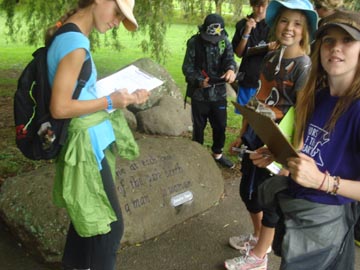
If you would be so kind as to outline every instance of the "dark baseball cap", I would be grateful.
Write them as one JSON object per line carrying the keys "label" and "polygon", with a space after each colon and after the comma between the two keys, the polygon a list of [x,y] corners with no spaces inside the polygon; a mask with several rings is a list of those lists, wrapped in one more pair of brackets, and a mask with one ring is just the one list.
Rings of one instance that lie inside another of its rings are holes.
{"label": "dark baseball cap", "polygon": [[199,28],[201,36],[203,39],[212,43],[216,43],[225,38],[226,34],[225,27],[224,19],[218,14],[213,13],[215,14],[209,14],[205,19],[203,24]]}
{"label": "dark baseball cap", "polygon": [[328,28],[336,26],[341,28],[344,30],[351,36],[356,40],[360,41],[360,12],[340,10],[332,14],[323,18],[320,26],[316,33],[316,38],[317,38],[321,37]]}

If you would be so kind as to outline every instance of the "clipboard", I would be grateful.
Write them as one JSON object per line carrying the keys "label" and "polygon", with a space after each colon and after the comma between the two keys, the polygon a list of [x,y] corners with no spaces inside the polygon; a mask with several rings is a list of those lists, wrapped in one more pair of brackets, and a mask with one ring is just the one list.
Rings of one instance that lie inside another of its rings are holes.
{"label": "clipboard", "polygon": [[[138,67],[134,65],[130,65],[96,82],[96,93],[98,98],[100,98],[111,94],[117,89],[126,88],[130,94],[131,93],[138,89],[145,89],[150,91],[158,87],[164,83],[163,81],[153,76],[142,70]],[[111,110],[106,110],[110,113],[116,109]]]}
{"label": "clipboard", "polygon": [[275,122],[268,117],[261,114],[252,109],[249,108],[232,101],[233,105],[238,109],[248,122],[249,124],[254,130],[257,135],[269,149],[272,153],[274,157],[275,161],[285,166],[287,165],[287,158],[292,157],[298,157],[297,151],[293,147],[288,141],[279,128]]}

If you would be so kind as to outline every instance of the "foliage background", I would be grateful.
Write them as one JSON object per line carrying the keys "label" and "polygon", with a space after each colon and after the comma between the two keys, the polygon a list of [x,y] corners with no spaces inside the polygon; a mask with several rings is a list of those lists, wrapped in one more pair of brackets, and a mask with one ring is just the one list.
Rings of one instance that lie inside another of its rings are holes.
{"label": "foliage background", "polygon": [[[140,35],[144,37],[139,41],[139,45],[145,53],[150,53],[154,59],[160,62],[164,62],[169,53],[169,49],[165,42],[167,32],[171,24],[182,22],[200,24],[206,14],[216,11],[221,14],[224,10],[229,14],[236,14],[231,16],[239,17],[241,14],[241,8],[244,0],[219,1],[199,0],[165,1],[157,0],[137,0],[134,12],[140,26],[139,30],[133,36]],[[55,1],[39,0],[2,0],[0,7],[5,11],[7,34],[11,41],[21,38],[22,41],[30,45],[38,45],[42,43],[44,32],[48,27],[56,23],[57,20],[71,8],[76,6],[76,0],[59,0]],[[102,45],[110,46],[118,50],[122,48],[118,38],[119,34],[118,30],[114,30],[106,35]],[[93,33],[91,37],[94,48],[99,47],[101,40],[97,33]],[[237,12],[229,12],[233,10]],[[235,20],[239,18],[232,18]]]}
{"label": "foliage background", "polygon": [[[236,22],[241,16],[243,6],[249,3],[247,0],[136,0],[135,11],[135,15],[141,27],[136,35],[141,35],[145,37],[139,42],[141,47],[144,52],[150,52],[155,59],[160,62],[164,62],[167,57],[169,50],[165,42],[165,36],[170,25],[180,20],[187,23],[195,23],[200,24],[205,15],[212,12],[216,12],[229,18],[232,22]],[[44,32],[48,26],[55,24],[58,19],[69,10],[76,6],[76,0],[59,0],[55,1],[41,0],[0,0],[0,9],[5,10],[6,20],[5,24],[8,30],[7,35],[13,40],[21,35],[29,45],[38,45],[43,38]],[[114,30],[108,35],[106,35],[106,45],[117,49],[121,48],[118,37],[118,31]],[[345,0],[346,7],[352,9],[360,10],[360,1]],[[94,33],[91,38],[93,46],[98,47],[100,39],[98,34]],[[175,15],[180,14],[180,17]]]}
{"label": "foliage background", "polygon": [[[160,63],[164,63],[169,53],[169,48],[165,42],[168,29],[170,25],[180,21],[192,24],[200,24],[205,15],[214,12],[221,14],[232,23],[234,23],[241,18],[243,6],[249,4],[249,0],[168,0],[164,1],[160,0],[136,0],[136,3],[134,12],[140,26],[139,31],[133,35],[141,35],[144,37],[138,42],[143,52],[148,53]],[[56,23],[57,20],[70,9],[76,6],[77,0],[59,0],[55,1],[41,0],[0,0],[0,8],[5,11],[6,19],[5,24],[7,28],[7,35],[13,41],[20,37],[29,45],[37,45],[42,42],[45,30],[50,26]],[[110,46],[118,50],[122,48],[118,36],[119,32],[115,29],[109,34],[105,35],[105,40],[103,45]],[[352,9],[360,9],[360,1],[344,0],[346,7]],[[91,36],[93,46],[98,47],[101,40],[97,33],[93,33]]]}
{"label": "foliage background", "polygon": [[[140,26],[136,33],[129,33],[122,27],[102,36],[95,33],[91,36],[94,45],[93,54],[98,70],[99,78],[110,74],[125,65],[143,57],[150,57],[164,66],[172,76],[184,93],[185,83],[181,68],[186,46],[186,40],[197,31],[197,26],[201,24],[207,13],[217,12],[222,14],[225,19],[227,31],[232,38],[235,22],[251,11],[247,0],[165,0],[136,0],[135,13]],[[6,178],[12,175],[41,166],[44,162],[35,162],[25,159],[19,152],[15,146],[14,139],[14,128],[12,116],[12,99],[20,73],[30,59],[32,53],[37,47],[42,45],[44,31],[73,6],[76,0],[58,0],[54,1],[42,0],[0,0],[0,53],[0,184]],[[241,121],[240,117],[234,114],[232,105],[228,106],[227,142],[225,148],[237,136]],[[348,8],[360,10],[360,1],[345,0]],[[208,126],[205,146],[209,147],[211,143],[210,131]]]}

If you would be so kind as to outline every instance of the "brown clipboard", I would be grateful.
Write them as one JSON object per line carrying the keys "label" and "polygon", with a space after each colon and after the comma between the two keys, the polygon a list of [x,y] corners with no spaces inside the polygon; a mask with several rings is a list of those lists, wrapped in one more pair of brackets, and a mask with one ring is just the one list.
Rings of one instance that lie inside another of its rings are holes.
{"label": "brown clipboard", "polygon": [[296,151],[283,134],[275,122],[268,117],[261,114],[252,109],[249,108],[232,101],[233,105],[238,109],[245,118],[249,124],[253,129],[257,135],[269,149],[273,155],[276,162],[286,166],[287,162],[287,158],[292,157],[299,157]]}

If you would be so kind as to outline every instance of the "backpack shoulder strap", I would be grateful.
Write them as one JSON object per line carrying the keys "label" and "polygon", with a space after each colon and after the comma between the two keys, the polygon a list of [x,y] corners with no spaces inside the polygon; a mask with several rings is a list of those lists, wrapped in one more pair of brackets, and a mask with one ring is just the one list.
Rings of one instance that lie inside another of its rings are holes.
{"label": "backpack shoulder strap", "polygon": [[55,36],[58,35],[59,35],[66,32],[81,32],[80,28],[75,24],[73,23],[67,23],[63,25],[55,32]]}
{"label": "backpack shoulder strap", "polygon": [[[81,89],[84,87],[91,74],[92,65],[91,64],[91,60],[89,57],[84,63],[80,72],[78,79],[78,83],[76,88],[73,94],[73,99],[77,99],[79,97]],[[49,43],[48,48],[51,44],[55,38],[57,36],[67,32],[80,32],[81,34],[81,31],[77,25],[73,23],[66,23],[57,30],[52,38]]]}
{"label": "backpack shoulder strap", "polygon": [[[201,37],[200,32],[191,37],[189,40],[194,40],[195,50],[195,59],[194,64],[195,62],[195,67],[202,69],[203,66],[206,60],[204,47],[203,43],[203,39]],[[191,95],[189,95],[190,87],[188,83],[187,88],[184,97],[184,110],[186,107],[187,97]]]}
{"label": "backpack shoulder strap", "polygon": [[[91,64],[91,58],[88,58],[83,64],[83,65],[78,78],[78,82],[73,94],[72,98],[74,99],[78,99],[82,89],[85,85],[89,78],[91,74],[92,65]],[[67,130],[70,122],[67,118],[64,123],[64,127],[60,135],[59,143],[62,145],[65,143],[67,135]]]}
{"label": "backpack shoulder strap", "polygon": [[48,44],[47,43],[47,47],[51,47],[50,46],[55,38],[57,36],[67,32],[81,32],[81,31],[77,25],[73,23],[66,23],[57,30],[51,38]]}
{"label": "backpack shoulder strap", "polygon": [[205,57],[205,53],[204,49],[203,40],[200,35],[201,34],[197,34],[195,38],[195,62],[196,66],[201,67],[204,62],[205,61],[206,61]]}
{"label": "backpack shoulder strap", "polygon": [[83,64],[83,65],[78,78],[78,83],[76,88],[73,94],[73,99],[77,99],[79,97],[81,90],[85,85],[89,78],[91,74],[92,65],[91,62],[91,58],[89,57]]}
{"label": "backpack shoulder strap", "polygon": [[[80,73],[78,77],[78,82],[73,94],[72,98],[77,100],[80,95],[82,88],[83,88],[90,77],[92,70],[92,64],[90,56],[83,64]],[[57,30],[52,38],[49,43],[48,46],[49,48],[56,36],[68,32],[81,32],[81,31],[76,24],[72,23],[68,23],[66,24],[65,24]],[[67,129],[70,122],[68,118],[64,123],[64,127],[61,132],[60,137],[59,144],[63,145],[66,139],[67,133]]]}

